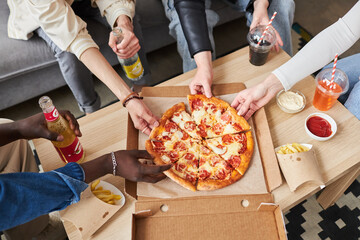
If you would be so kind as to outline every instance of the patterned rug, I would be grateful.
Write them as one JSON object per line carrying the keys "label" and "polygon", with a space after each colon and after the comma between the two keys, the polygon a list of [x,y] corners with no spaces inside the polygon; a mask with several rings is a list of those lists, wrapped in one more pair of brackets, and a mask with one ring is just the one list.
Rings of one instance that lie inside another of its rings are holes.
{"label": "patterned rug", "polygon": [[[315,195],[311,197],[289,210],[285,215],[285,221],[288,239],[293,240],[360,240],[360,175],[339,199],[334,205],[325,210],[317,203]],[[297,23],[294,23],[292,33],[294,54],[300,50],[307,42],[311,40],[312,35]]]}
{"label": "patterned rug", "polygon": [[308,240],[315,240],[319,239],[324,240],[356,240],[360,239],[360,175],[345,192],[335,204],[324,211],[316,200],[315,196],[311,197],[289,210],[285,215],[285,221],[288,239],[293,240],[301,239]]}

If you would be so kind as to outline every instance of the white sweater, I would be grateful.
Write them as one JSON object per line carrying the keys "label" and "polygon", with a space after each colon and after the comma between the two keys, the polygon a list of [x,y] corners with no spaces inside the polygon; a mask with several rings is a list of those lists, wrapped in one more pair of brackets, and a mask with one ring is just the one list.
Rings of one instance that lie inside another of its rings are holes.
{"label": "white sweater", "polygon": [[324,30],[317,35],[292,58],[287,62],[272,72],[281,82],[286,91],[289,89],[296,83],[316,71],[320,69],[333,60],[336,54],[336,53],[341,54],[351,47],[360,37],[360,1],[358,1],[343,18],[341,18],[335,23]]}
{"label": "white sweater", "polygon": [[[71,7],[74,0],[6,0],[10,9],[10,13],[8,21],[8,35],[10,38],[26,40],[32,37],[34,29],[41,27],[50,38],[59,48],[73,53],[79,58],[84,51],[89,48],[94,47],[98,48],[97,44],[93,41],[86,28],[86,23],[80,17],[76,16]],[[131,20],[135,13],[135,0],[91,0],[92,6],[99,8],[102,16],[106,16],[107,20],[112,27],[120,15],[127,15]]]}

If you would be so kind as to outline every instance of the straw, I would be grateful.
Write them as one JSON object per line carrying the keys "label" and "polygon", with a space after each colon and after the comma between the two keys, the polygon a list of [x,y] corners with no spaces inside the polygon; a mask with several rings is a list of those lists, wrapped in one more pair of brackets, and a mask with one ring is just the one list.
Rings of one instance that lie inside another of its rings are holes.
{"label": "straw", "polygon": [[331,79],[329,83],[329,84],[326,85],[331,85],[330,88],[334,88],[335,87],[334,84],[331,84],[334,82],[334,78],[336,69],[336,66],[338,58],[338,54],[336,54],[334,60],[332,71],[332,74]]}
{"label": "straw", "polygon": [[265,36],[265,35],[269,28],[272,23],[272,22],[274,19],[277,13],[276,10],[273,14],[273,16],[271,18],[264,31],[257,44],[260,45],[261,42]]}

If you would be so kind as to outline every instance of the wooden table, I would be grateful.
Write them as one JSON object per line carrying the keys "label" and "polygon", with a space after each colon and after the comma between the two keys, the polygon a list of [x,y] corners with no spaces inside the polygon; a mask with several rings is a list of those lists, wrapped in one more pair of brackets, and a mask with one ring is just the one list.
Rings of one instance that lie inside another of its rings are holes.
{"label": "wooden table", "polygon": [[[360,168],[359,160],[360,150],[358,144],[360,140],[360,122],[342,105],[338,103],[326,113],[334,118],[338,125],[338,131],[333,138],[325,142],[319,142],[311,139],[306,133],[304,127],[305,118],[310,114],[318,111],[311,105],[315,87],[314,77],[309,76],[297,84],[294,88],[300,90],[306,97],[307,102],[304,110],[296,114],[290,114],[282,112],[277,105],[274,98],[265,108],[273,141],[275,147],[288,143],[296,142],[313,144],[325,182],[330,190],[323,193],[322,197],[324,206],[331,204],[344,189],[343,188],[356,177]],[[80,138],[86,152],[86,161],[91,160],[108,152],[126,148],[127,111],[118,102],[78,120],[84,137]],[[264,80],[270,72],[287,61],[289,57],[285,52],[271,53],[266,64],[260,67],[252,66],[248,60],[248,48],[246,47],[214,61],[214,83],[244,82],[248,88]],[[125,212],[119,212],[94,235],[94,239],[130,239],[131,225],[130,221],[132,206],[128,206]],[[318,186],[305,185],[299,188],[294,192],[290,192],[289,187],[285,183],[273,191],[275,201],[284,212],[320,190]],[[43,169],[47,171],[63,166],[50,142],[50,141],[39,139],[34,141]],[[163,83],[159,86],[171,86],[188,85],[195,72],[191,71]],[[111,177],[114,184],[123,188],[123,179],[119,177]],[[65,226],[70,239],[72,239],[74,229]],[[124,214],[130,219],[124,222]],[[131,200],[127,204],[133,205],[135,201]]]}

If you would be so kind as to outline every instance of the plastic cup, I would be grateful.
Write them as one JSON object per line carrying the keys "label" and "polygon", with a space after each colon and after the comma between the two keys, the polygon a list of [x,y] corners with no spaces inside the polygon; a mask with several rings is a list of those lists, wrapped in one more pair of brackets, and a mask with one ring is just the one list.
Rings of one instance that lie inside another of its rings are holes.
{"label": "plastic cup", "polygon": [[264,64],[265,64],[266,61],[270,51],[276,42],[276,35],[274,29],[270,26],[267,31],[263,39],[259,45],[257,44],[263,33],[266,27],[265,25],[259,25],[248,32],[247,37],[247,38],[249,45],[250,50],[249,53],[249,59],[250,63],[256,66],[260,66]]}
{"label": "plastic cup", "polygon": [[336,68],[333,82],[331,82],[332,74],[332,69],[328,68],[323,70],[318,73],[315,79],[317,87],[316,88],[313,101],[313,106],[321,111],[326,111],[330,109],[335,103],[339,96],[347,91],[349,87],[349,82],[346,73],[339,69]]}

